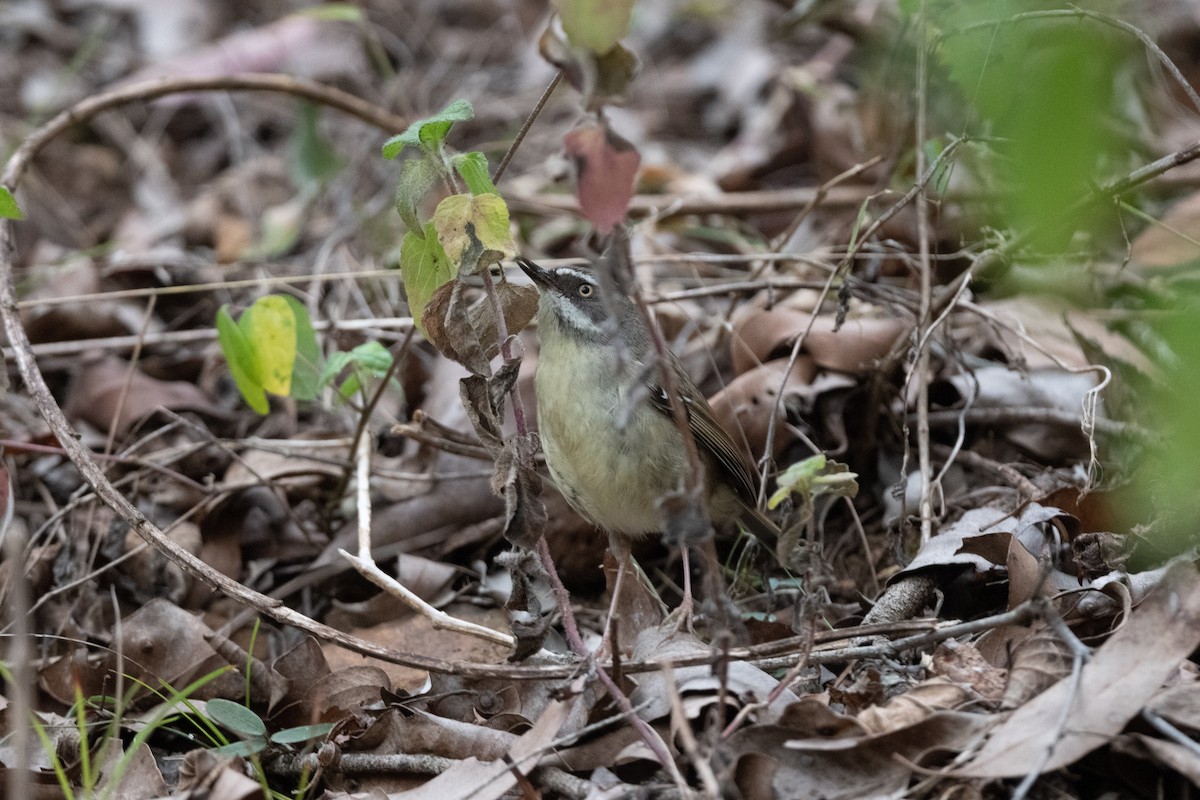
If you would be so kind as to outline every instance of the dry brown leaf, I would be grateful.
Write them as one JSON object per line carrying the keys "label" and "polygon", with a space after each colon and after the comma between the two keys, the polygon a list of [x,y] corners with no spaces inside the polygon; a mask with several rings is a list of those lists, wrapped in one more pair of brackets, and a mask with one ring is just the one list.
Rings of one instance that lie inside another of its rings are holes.
{"label": "dry brown leaf", "polygon": [[[630,697],[634,705],[647,704],[638,714],[651,723],[671,714],[671,694],[678,694],[689,700],[684,707],[698,717],[701,710],[717,702],[730,703],[735,706],[764,701],[778,686],[779,680],[746,661],[731,661],[722,676],[715,675],[710,667],[680,667],[671,672],[672,683],[668,683],[665,672],[646,673],[636,677],[637,687]],[[633,654],[634,660],[677,658],[709,651],[709,647],[690,634],[677,630],[674,624],[644,630],[638,635]],[[759,712],[759,719],[772,721],[780,716],[788,706],[799,699],[793,692],[784,689],[770,705]]]}
{"label": "dry brown leaf", "polygon": [[791,730],[780,725],[760,725],[747,728],[731,736],[727,745],[730,755],[736,759],[735,779],[744,796],[801,800],[818,797],[828,800],[854,800],[867,797],[891,797],[907,788],[913,773],[909,763],[926,764],[932,754],[962,751],[991,723],[986,716],[943,711],[932,714],[916,724],[887,733],[850,739],[794,738]]}
{"label": "dry brown leaf", "polygon": [[1172,741],[1161,739],[1138,733],[1133,733],[1119,736],[1113,743],[1112,748],[1114,752],[1148,760],[1179,773],[1192,782],[1193,786],[1200,788],[1200,759],[1195,750]]}
{"label": "dry brown leaf", "polygon": [[[108,740],[96,766],[105,777],[97,788],[97,795],[118,797],[129,800],[140,800],[161,797],[167,793],[167,785],[149,745],[143,741],[132,753],[124,751],[120,737]],[[111,780],[117,773],[122,761],[118,781]]]}
{"label": "dry brown leaf", "polygon": [[[740,375],[712,397],[710,402],[717,417],[738,443],[744,444],[748,454],[755,460],[765,451],[772,411],[781,386],[785,394],[785,401],[781,406],[781,418],[777,420],[773,456],[781,453],[794,439],[780,423],[788,407],[786,398],[808,386],[815,376],[815,367],[809,359],[803,357],[798,359],[788,375],[786,359],[778,359],[762,365]],[[784,385],[785,374],[789,377]]]}
{"label": "dry brown leaf", "polygon": [[1168,721],[1180,728],[1200,731],[1200,683],[1193,678],[1165,689],[1158,693],[1148,705],[1150,709]]}
{"label": "dry brown leaf", "polygon": [[[972,761],[954,771],[956,775],[992,778],[1022,776],[1040,765],[1045,772],[1061,768],[1108,742],[1142,709],[1179,665],[1200,643],[1200,576],[1191,565],[1179,565],[1145,601],[1135,608],[1125,625],[1103,644],[1084,668],[1078,688],[1067,678],[1021,707],[997,725]],[[1063,726],[1058,725],[1067,704],[1070,710]]]}
{"label": "dry brown leaf", "polygon": [[735,374],[740,375],[770,361],[787,355],[796,336],[806,325],[812,314],[780,306],[776,306],[768,310],[755,308],[741,314],[735,315],[730,345],[733,365]]}
{"label": "dry brown leaf", "polygon": [[1169,267],[1183,264],[1200,258],[1200,246],[1195,241],[1195,233],[1200,227],[1200,192],[1194,192],[1175,203],[1162,216],[1159,224],[1151,224],[1134,239],[1130,254],[1132,263],[1146,267]]}
{"label": "dry brown leaf", "polygon": [[185,796],[198,796],[231,800],[252,800],[262,797],[262,787],[258,782],[245,774],[241,767],[244,762],[240,759],[232,757],[220,758],[205,749],[196,749],[186,754],[180,767],[178,791],[192,793]]}
{"label": "dry brown leaf", "polygon": [[85,365],[73,383],[64,409],[69,416],[82,419],[102,431],[107,431],[114,422],[117,431],[123,433],[138,421],[160,408],[178,411],[192,410],[215,416],[223,415],[209,397],[194,384],[186,381],[162,381],[151,377],[134,368],[125,359],[109,356]]}
{"label": "dry brown leaf", "polygon": [[740,374],[759,364],[789,353],[797,337],[806,331],[802,350],[820,367],[846,373],[857,374],[871,370],[890,350],[896,341],[909,327],[902,319],[871,315],[866,308],[849,317],[835,331],[836,317],[832,314],[817,315],[784,307],[776,307],[769,310],[754,310],[735,321],[732,349],[735,371]]}
{"label": "dry brown leaf", "polygon": [[[387,647],[448,660],[478,663],[500,663],[508,656],[507,648],[463,634],[435,629],[427,618],[413,613],[409,613],[373,627],[352,629],[348,632]],[[332,669],[355,664],[375,664],[386,673],[397,689],[418,692],[423,690],[430,678],[425,671],[408,668],[367,658],[327,643],[323,651]],[[445,609],[450,615],[507,632],[507,616],[502,609],[482,609],[474,605],[458,604]]]}
{"label": "dry brown leaf", "polygon": [[315,488],[325,481],[339,479],[345,470],[329,460],[344,457],[344,452],[327,448],[314,448],[308,449],[287,445],[285,452],[248,447],[242,450],[239,458],[232,463],[218,485],[227,492],[243,487],[256,487],[265,484],[283,484],[291,488]]}
{"label": "dry brown leaf", "polygon": [[501,798],[516,786],[516,771],[509,765],[515,762],[522,765],[522,773],[532,769],[539,759],[526,760],[530,756],[551,751],[551,744],[571,717],[574,706],[581,702],[582,694],[577,692],[565,700],[555,700],[534,723],[532,728],[513,743],[503,760],[481,761],[474,757],[457,762],[449,769],[414,790],[388,794],[388,800],[485,800]]}
{"label": "dry brown leaf", "polygon": [[1069,648],[1051,628],[1043,624],[1035,628],[1029,637],[1021,641],[1011,652],[1011,666],[1009,670],[1009,680],[999,707],[1008,710],[1017,708],[1069,674],[1071,670],[1071,656]]}
{"label": "dry brown leaf", "polygon": [[[220,656],[209,642],[213,632],[198,618],[163,599],[155,599],[133,613],[122,622],[120,644],[128,671],[151,687],[158,687],[165,683],[175,687],[183,687],[196,678],[230,664],[228,660]],[[229,673],[201,687],[194,696],[199,699],[245,696],[245,679],[235,673]]]}
{"label": "dry brown leaf", "polygon": [[1007,679],[1007,671],[996,667],[988,662],[974,644],[950,639],[940,644],[934,652],[930,668],[931,674],[944,676],[953,682],[970,686],[974,692],[987,701],[996,701],[1002,696]]}
{"label": "dry brown leaf", "polygon": [[958,708],[976,701],[978,697],[971,688],[942,676],[937,676],[922,682],[910,688],[902,694],[893,697],[881,704],[869,707],[856,716],[869,734],[878,734],[909,727],[938,711]]}

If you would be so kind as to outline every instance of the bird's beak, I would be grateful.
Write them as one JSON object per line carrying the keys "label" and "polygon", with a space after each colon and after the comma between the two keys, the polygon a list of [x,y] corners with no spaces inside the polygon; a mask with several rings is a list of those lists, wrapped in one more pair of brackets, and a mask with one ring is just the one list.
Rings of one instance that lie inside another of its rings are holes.
{"label": "bird's beak", "polygon": [[516,262],[523,272],[536,284],[543,289],[550,289],[554,284],[551,272],[545,269],[528,259],[518,255]]}

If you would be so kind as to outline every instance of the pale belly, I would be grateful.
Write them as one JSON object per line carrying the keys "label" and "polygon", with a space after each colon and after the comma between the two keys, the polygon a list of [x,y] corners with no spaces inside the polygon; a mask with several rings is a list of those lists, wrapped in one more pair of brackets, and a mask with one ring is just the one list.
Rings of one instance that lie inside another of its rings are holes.
{"label": "pale belly", "polygon": [[[540,368],[537,377],[539,427],[542,446],[552,478],[569,503],[588,519],[612,533],[633,537],[661,529],[656,503],[664,493],[678,488],[683,466],[682,448],[678,433],[666,417],[658,413],[638,414],[622,431],[615,421],[624,395],[617,386],[602,387],[602,402],[595,402],[598,385],[589,370],[552,371],[569,376],[555,384]],[[664,446],[647,451],[647,442],[661,441]],[[585,403],[580,397],[586,392],[592,399]]]}

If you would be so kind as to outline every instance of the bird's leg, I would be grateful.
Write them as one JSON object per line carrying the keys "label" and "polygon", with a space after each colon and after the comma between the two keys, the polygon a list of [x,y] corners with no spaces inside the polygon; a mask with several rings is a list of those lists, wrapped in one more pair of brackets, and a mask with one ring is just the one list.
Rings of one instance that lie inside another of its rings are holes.
{"label": "bird's leg", "polygon": [[676,634],[686,626],[689,633],[694,634],[693,617],[695,605],[691,585],[689,549],[685,543],[681,548],[681,556],[683,571],[683,597],[679,607],[667,618],[675,617],[674,624]]}

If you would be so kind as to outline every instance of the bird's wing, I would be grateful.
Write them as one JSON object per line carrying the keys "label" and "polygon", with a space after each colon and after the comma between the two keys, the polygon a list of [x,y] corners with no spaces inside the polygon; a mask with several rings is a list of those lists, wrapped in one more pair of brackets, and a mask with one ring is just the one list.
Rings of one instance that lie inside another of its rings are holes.
{"label": "bird's wing", "polygon": [[[752,507],[757,503],[756,483],[757,477],[742,448],[738,447],[716,416],[710,404],[696,388],[679,363],[673,359],[675,387],[683,396],[688,423],[700,451],[712,456],[718,466],[726,475],[743,500]],[[670,418],[672,413],[667,395],[655,373],[649,379],[650,400],[653,406]]]}

